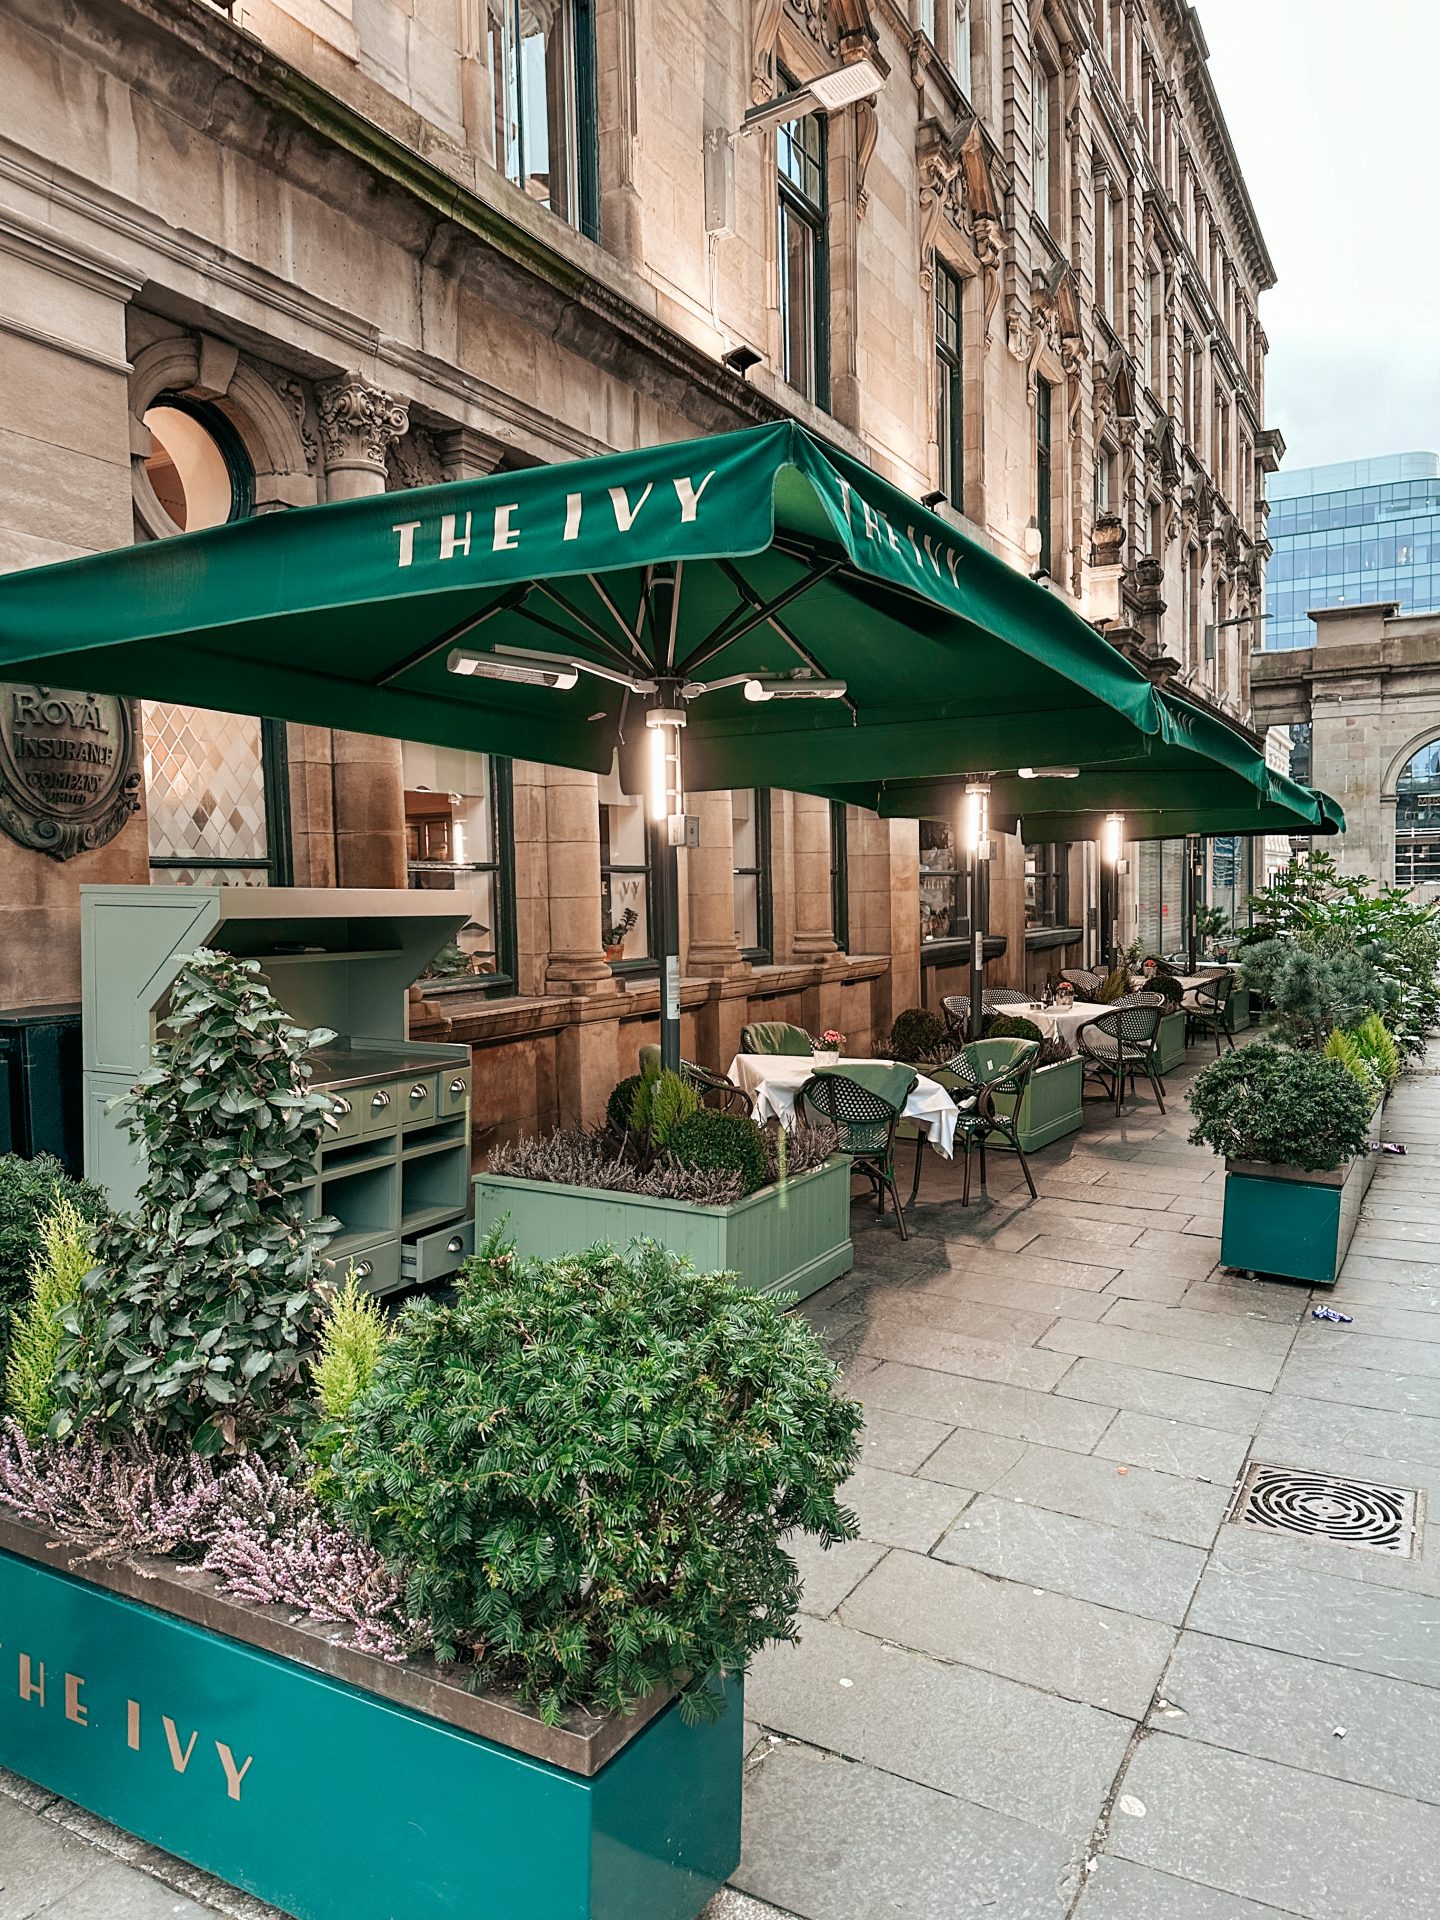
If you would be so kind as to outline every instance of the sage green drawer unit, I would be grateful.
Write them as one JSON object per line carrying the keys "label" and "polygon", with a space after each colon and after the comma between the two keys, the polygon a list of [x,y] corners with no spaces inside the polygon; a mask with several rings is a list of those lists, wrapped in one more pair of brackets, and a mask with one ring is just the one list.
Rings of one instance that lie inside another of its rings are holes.
{"label": "sage green drawer unit", "polygon": [[352,1264],[359,1284],[373,1292],[392,1291],[401,1284],[401,1244],[394,1237],[384,1237],[370,1244],[350,1247],[342,1245],[339,1251],[325,1260],[327,1276],[337,1282],[343,1281]]}
{"label": "sage green drawer unit", "polygon": [[401,1115],[401,1126],[407,1128],[427,1124],[436,1118],[440,1076],[436,1072],[417,1076],[406,1083],[397,1083],[396,1096]]}
{"label": "sage green drawer unit", "polygon": [[388,1082],[357,1087],[350,1096],[361,1111],[363,1132],[368,1136],[394,1134],[400,1127],[402,1104],[401,1095],[408,1087],[408,1081],[403,1085]]}
{"label": "sage green drawer unit", "polygon": [[457,1271],[462,1262],[472,1254],[474,1243],[474,1220],[461,1220],[451,1226],[419,1236],[412,1241],[402,1243],[401,1258],[402,1273],[408,1283],[417,1284],[437,1280]]}
{"label": "sage green drawer unit", "polygon": [[363,1119],[362,1096],[365,1090],[352,1088],[335,1094],[333,1117],[335,1125],[327,1129],[322,1138],[322,1146],[335,1145],[361,1138]]}
{"label": "sage green drawer unit", "polygon": [[466,1108],[470,1097],[471,1079],[471,1070],[467,1068],[459,1070],[442,1070],[439,1079],[439,1099],[438,1112],[442,1117],[462,1113]]}

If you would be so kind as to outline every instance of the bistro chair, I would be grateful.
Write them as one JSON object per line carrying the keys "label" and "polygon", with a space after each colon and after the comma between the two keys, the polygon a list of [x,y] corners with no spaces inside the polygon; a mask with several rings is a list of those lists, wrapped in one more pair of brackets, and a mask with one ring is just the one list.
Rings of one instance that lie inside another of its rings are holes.
{"label": "bistro chair", "polygon": [[983,994],[983,1005],[986,1013],[1010,1006],[1033,1004],[1034,996],[1022,990],[998,988],[985,990]]}
{"label": "bistro chair", "polygon": [[1186,1014],[1187,1044],[1195,1036],[1213,1036],[1217,1059],[1221,1053],[1221,1037],[1232,1050],[1235,1042],[1228,1023],[1228,1005],[1235,986],[1235,974],[1228,969],[1214,977],[1199,982],[1182,1004]]}
{"label": "bistro chair", "polygon": [[963,1044],[969,1037],[970,1003],[968,995],[951,995],[943,997],[941,1004],[947,1027],[947,1036],[957,1044]]}
{"label": "bistro chair", "polygon": [[1083,968],[1066,968],[1062,974],[1062,980],[1067,981],[1074,987],[1077,997],[1094,1000],[1104,983],[1106,977],[1103,973]]}
{"label": "bistro chair", "polygon": [[797,1057],[813,1055],[814,1047],[809,1035],[803,1030],[788,1023],[775,1021],[747,1024],[741,1028],[740,1052],[760,1055]]}
{"label": "bistro chair", "polygon": [[[753,1112],[753,1103],[749,1095],[727,1076],[682,1058],[679,1064],[679,1075],[699,1096],[702,1103],[718,1111],[735,1111],[748,1115]],[[655,1074],[660,1071],[661,1051],[657,1045],[647,1044],[638,1049],[641,1074]]]}
{"label": "bistro chair", "polygon": [[1144,1073],[1154,1090],[1162,1116],[1165,1112],[1163,1083],[1158,1068],[1158,1037],[1163,1005],[1160,996],[1140,995],[1128,997],[1132,1004],[1118,1005],[1084,1023],[1076,1034],[1076,1050],[1082,1058],[1084,1075],[1098,1077],[1114,1101],[1116,1116],[1120,1114],[1127,1081],[1133,1089],[1137,1073]]}
{"label": "bistro chair", "polygon": [[[962,1205],[969,1205],[972,1151],[978,1148],[981,1194],[987,1196],[986,1141],[996,1133],[1015,1150],[1032,1199],[1038,1197],[1027,1159],[1018,1139],[1018,1121],[1022,1101],[1041,1049],[1039,1042],[1019,1039],[995,1039],[969,1043],[945,1067],[957,1080],[951,1094],[960,1108],[956,1123],[956,1140],[963,1140],[965,1156]],[[918,1139],[910,1202],[914,1204],[919,1188],[925,1139]],[[1014,1104],[1008,1115],[995,1108],[995,1096],[1013,1096]]]}
{"label": "bistro chair", "polygon": [[850,1158],[852,1173],[864,1175],[876,1192],[878,1216],[883,1217],[886,1192],[890,1194],[902,1239],[909,1239],[895,1174],[895,1138],[905,1099],[919,1077],[912,1074],[909,1088],[898,1106],[838,1072],[829,1071],[811,1076],[800,1090],[797,1111],[803,1113],[807,1105],[833,1127],[838,1134],[837,1149]]}

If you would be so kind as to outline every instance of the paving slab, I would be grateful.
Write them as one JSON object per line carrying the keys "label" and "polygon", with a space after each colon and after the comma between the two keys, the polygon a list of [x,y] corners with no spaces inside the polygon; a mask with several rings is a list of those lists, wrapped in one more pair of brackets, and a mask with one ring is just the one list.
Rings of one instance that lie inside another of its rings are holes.
{"label": "paving slab", "polygon": [[957,1661],[1135,1719],[1143,1716],[1175,1640],[1173,1628],[1068,1597],[993,1578],[968,1568],[894,1551],[855,1590],[841,1608],[840,1619],[851,1627],[947,1660]]}
{"label": "paving slab", "polygon": [[1327,1452],[1332,1462],[1331,1471],[1344,1473],[1346,1456],[1354,1454],[1440,1466],[1440,1419],[1316,1399],[1278,1392],[1271,1400],[1257,1431],[1256,1456],[1282,1462],[1295,1447]]}
{"label": "paving slab", "polygon": [[[1440,1610],[1433,1595],[1385,1588],[1302,1565],[1232,1566],[1216,1558],[1203,1574],[1186,1623],[1194,1631],[1305,1656],[1322,1649],[1327,1662],[1432,1688],[1440,1686]],[[1335,1554],[1361,1554],[1366,1550],[1336,1547]]]}
{"label": "paving slab", "polygon": [[1138,1746],[1122,1781],[1123,1795],[1145,1808],[1142,1818],[1117,1812],[1111,1822],[1107,1850],[1182,1878],[1192,1878],[1314,1920],[1434,1920],[1436,1887],[1440,1885],[1440,1809],[1167,1734],[1153,1734]]}
{"label": "paving slab", "polygon": [[928,1282],[908,1298],[931,1301],[939,1296],[986,1305],[1017,1308],[1044,1317],[1045,1326],[1056,1316],[1100,1320],[1107,1309],[1105,1297],[1092,1291],[1030,1277],[1028,1264],[1022,1274],[1007,1270],[1022,1263],[1007,1261],[992,1268],[980,1267],[951,1271]]}
{"label": "paving slab", "polygon": [[919,1477],[986,1492],[1023,1454],[1029,1443],[1023,1440],[959,1427],[917,1469]]}
{"label": "paving slab", "polygon": [[1102,1323],[1091,1325],[1069,1321],[1056,1323],[1040,1340],[1041,1348],[1081,1357],[1096,1358],[1232,1386],[1263,1390],[1273,1387],[1282,1362],[1280,1356],[1232,1350],[1204,1342],[1167,1335],[1139,1332]]}
{"label": "paving slab", "polygon": [[913,1473],[951,1433],[952,1429],[944,1423],[875,1407],[868,1410],[861,1438],[862,1464],[896,1472]]}
{"label": "paving slab", "polygon": [[99,1868],[104,1856],[41,1815],[8,1798],[0,1796],[0,1920],[28,1920],[45,1904],[63,1899]]}
{"label": "paving slab", "polygon": [[807,1625],[798,1646],[774,1646],[760,1655],[747,1682],[746,1707],[766,1728],[1028,1822],[1083,1845],[1091,1833],[1133,1731],[1130,1721],[973,1668],[944,1664],[837,1624]]}
{"label": "paving slab", "polygon": [[841,1542],[826,1549],[813,1535],[796,1532],[784,1537],[783,1546],[797,1564],[802,1580],[801,1611],[823,1617],[831,1613],[853,1589],[881,1560],[888,1549],[883,1545],[865,1540]]}
{"label": "paving slab", "polygon": [[1127,1265],[1105,1286],[1105,1300],[1126,1299],[1172,1306],[1180,1304],[1189,1288],[1197,1282],[1192,1275],[1184,1271],[1176,1271],[1163,1263],[1157,1266]]}
{"label": "paving slab", "polygon": [[1227,1487],[1233,1484],[1249,1450],[1249,1440],[1244,1434],[1232,1434],[1157,1415],[1120,1411],[1093,1451],[1098,1457],[1154,1469],[1162,1473],[1198,1479]]}
{"label": "paving slab", "polygon": [[1347,1350],[1337,1343],[1334,1354],[1312,1351],[1293,1354],[1283,1368],[1277,1384],[1280,1390],[1310,1399],[1440,1419],[1440,1380],[1430,1375],[1395,1374],[1357,1363],[1350,1364]]}
{"label": "paving slab", "polygon": [[972,1503],[932,1551],[935,1558],[1121,1611],[1176,1625],[1182,1622],[1207,1558],[1203,1550],[991,1494]]}
{"label": "paving slab", "polygon": [[1267,1394],[1253,1389],[1233,1388],[1112,1361],[1081,1359],[1063,1378],[1056,1390],[1057,1396],[1098,1403],[1115,1409],[1151,1414],[1233,1433],[1253,1435],[1267,1409]]}
{"label": "paving slab", "polygon": [[948,1273],[919,1281],[913,1286],[890,1286],[864,1299],[863,1310],[873,1318],[891,1318],[940,1329],[982,1341],[1027,1349],[1052,1324],[1056,1314],[1023,1309],[1018,1301],[985,1302],[965,1297],[956,1291],[957,1276]]}
{"label": "paving slab", "polygon": [[1073,1845],[1036,1827],[869,1767],[787,1744],[767,1755],[747,1780],[744,1854],[734,1883],[806,1920],[1020,1920],[1065,1920],[1079,1873]]}
{"label": "paving slab", "polygon": [[903,1547],[926,1553],[940,1538],[972,1497],[975,1490],[861,1465],[839,1491],[839,1499],[856,1513],[862,1540],[888,1547]]}
{"label": "paving slab", "polygon": [[1374,1337],[1362,1329],[1362,1316],[1357,1316],[1355,1326],[1338,1330],[1331,1324],[1307,1320],[1297,1331],[1295,1345],[1296,1353],[1330,1352],[1338,1349],[1343,1331],[1343,1348],[1349,1364],[1369,1367],[1386,1372],[1425,1376],[1440,1381],[1440,1345],[1410,1337],[1398,1338]]}
{"label": "paving slab", "polygon": [[1211,1545],[1229,1500],[1229,1488],[1075,1452],[1033,1446],[993,1485],[994,1496],[1005,1497],[1202,1548]]}
{"label": "paving slab", "polygon": [[1330,1661],[1323,1631],[1315,1636],[1313,1659],[1189,1631],[1183,1634],[1161,1684],[1168,1709],[1152,1713],[1151,1724],[1166,1732],[1440,1806],[1440,1742],[1435,1735],[1440,1706],[1433,1689],[1354,1670]]}
{"label": "paving slab", "polygon": [[907,1365],[1044,1392],[1055,1386],[1069,1362],[1061,1355],[1033,1348],[971,1338],[925,1321],[884,1313],[869,1318],[860,1330],[860,1351]]}
{"label": "paving slab", "polygon": [[1294,1324],[1280,1324],[1257,1315],[1252,1317],[1230,1313],[1200,1312],[1181,1306],[1158,1306],[1135,1300],[1119,1299],[1107,1310],[1102,1324],[1120,1326],[1169,1338],[1213,1344],[1284,1358],[1296,1337]]}
{"label": "paving slab", "polygon": [[1266,1906],[1108,1854],[1096,1860],[1077,1911],[1077,1920],[1289,1920],[1280,1909]]}
{"label": "paving slab", "polygon": [[1293,1325],[1306,1315],[1311,1304],[1309,1290],[1292,1285],[1285,1286],[1259,1281],[1228,1281],[1212,1276],[1188,1286],[1183,1302],[1186,1311],[1242,1315]]}
{"label": "paving slab", "polygon": [[1003,1384],[987,1382],[885,1360],[857,1380],[852,1390],[865,1405],[873,1404],[942,1421],[953,1427],[972,1427],[1002,1435],[1065,1447],[1088,1448],[1100,1437],[1115,1410]]}

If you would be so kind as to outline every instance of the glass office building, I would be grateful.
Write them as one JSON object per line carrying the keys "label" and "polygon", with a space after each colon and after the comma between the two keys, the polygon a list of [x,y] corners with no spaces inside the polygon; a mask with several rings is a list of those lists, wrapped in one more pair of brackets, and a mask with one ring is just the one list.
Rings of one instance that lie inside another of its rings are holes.
{"label": "glass office building", "polygon": [[1440,608],[1440,454],[1407,453],[1290,471],[1273,476],[1266,487],[1270,508],[1267,533],[1274,551],[1267,567],[1265,651],[1313,646],[1316,632],[1306,615],[1312,609],[1395,601],[1405,613]]}

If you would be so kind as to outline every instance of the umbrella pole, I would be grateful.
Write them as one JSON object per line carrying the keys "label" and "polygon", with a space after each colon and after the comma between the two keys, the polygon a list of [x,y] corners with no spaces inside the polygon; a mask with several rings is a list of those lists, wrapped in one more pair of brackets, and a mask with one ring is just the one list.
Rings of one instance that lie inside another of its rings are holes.
{"label": "umbrella pole", "polygon": [[669,819],[652,822],[654,887],[660,992],[659,1031],[662,1069],[679,1072],[680,1057],[679,865],[677,848],[671,841]]}
{"label": "umbrella pole", "polygon": [[988,780],[972,776],[967,782],[960,820],[960,840],[966,851],[968,910],[970,933],[970,968],[969,972],[970,1036],[972,1041],[982,1039],[984,1030],[984,952],[985,926],[988,910]]}

